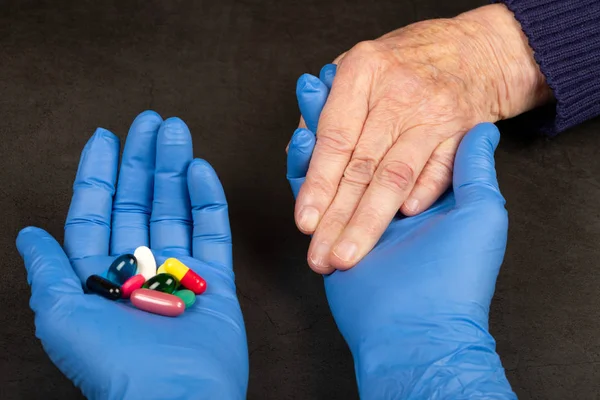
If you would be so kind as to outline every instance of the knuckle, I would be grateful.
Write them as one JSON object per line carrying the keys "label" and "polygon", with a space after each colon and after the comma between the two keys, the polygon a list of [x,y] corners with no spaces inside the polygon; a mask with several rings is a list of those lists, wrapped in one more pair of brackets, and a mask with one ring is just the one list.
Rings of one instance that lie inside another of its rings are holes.
{"label": "knuckle", "polygon": [[344,181],[352,184],[361,185],[368,185],[373,178],[377,167],[377,161],[371,157],[363,156],[357,156],[352,158],[345,170],[343,178]]}
{"label": "knuckle", "polygon": [[375,41],[373,40],[366,40],[358,43],[351,49],[352,54],[353,53],[364,54],[368,54],[372,53],[376,51],[378,47]]}
{"label": "knuckle", "polygon": [[345,52],[341,54],[332,61],[333,64],[340,65],[342,61],[345,57],[347,53],[348,52]]}
{"label": "knuckle", "polygon": [[[386,57],[381,44],[373,40],[368,41],[362,41],[355,45],[347,54],[347,62],[353,66],[354,75],[362,73],[366,70],[372,73],[388,65],[388,57]],[[350,65],[345,65],[346,68],[350,68]]]}
{"label": "knuckle", "polygon": [[307,178],[302,188],[307,195],[314,198],[315,203],[325,203],[327,199],[335,193],[335,188],[337,186],[333,184],[329,178],[321,175],[319,175],[309,178],[311,179]]}
{"label": "knuckle", "polygon": [[322,150],[329,154],[341,154],[346,155],[354,150],[354,143],[350,138],[348,132],[337,128],[326,128],[319,132],[317,139],[317,146],[321,147]]}
{"label": "knuckle", "polygon": [[433,191],[445,189],[451,181],[453,168],[453,156],[449,154],[447,155],[434,155],[430,160],[430,167],[428,172],[424,177],[423,181],[418,183]]}
{"label": "knuckle", "polygon": [[350,218],[350,215],[342,210],[328,210],[326,214],[320,224],[320,229],[326,234],[336,232],[341,232],[348,222]]}
{"label": "knuckle", "polygon": [[357,221],[357,225],[364,234],[368,237],[378,237],[385,229],[384,223],[387,226],[379,212],[376,210],[371,208],[367,208],[358,216]]}
{"label": "knuckle", "polygon": [[407,163],[400,161],[390,161],[385,163],[384,163],[376,176],[379,184],[395,192],[405,192],[409,190],[414,181],[414,169]]}

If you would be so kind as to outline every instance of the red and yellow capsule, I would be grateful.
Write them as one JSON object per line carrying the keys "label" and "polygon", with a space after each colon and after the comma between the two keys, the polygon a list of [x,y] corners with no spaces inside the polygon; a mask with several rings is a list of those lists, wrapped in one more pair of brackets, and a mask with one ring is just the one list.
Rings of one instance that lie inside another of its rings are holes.
{"label": "red and yellow capsule", "polygon": [[206,290],[207,286],[206,281],[191,269],[175,258],[168,258],[161,267],[168,273],[176,277],[182,286],[192,291],[197,295],[202,294]]}

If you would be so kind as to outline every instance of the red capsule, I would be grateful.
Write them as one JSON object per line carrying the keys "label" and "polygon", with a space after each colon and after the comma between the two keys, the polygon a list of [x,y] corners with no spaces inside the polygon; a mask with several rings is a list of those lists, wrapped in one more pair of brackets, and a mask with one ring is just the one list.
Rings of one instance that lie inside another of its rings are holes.
{"label": "red capsule", "polygon": [[169,273],[176,277],[185,288],[192,291],[197,295],[201,294],[207,289],[207,285],[205,280],[195,272],[180,261],[174,258],[168,258],[161,268],[163,268]]}
{"label": "red capsule", "polygon": [[174,295],[149,289],[142,288],[134,291],[131,295],[131,301],[133,305],[139,309],[156,314],[173,317],[180,315],[185,311],[185,305],[182,299]]}
{"label": "red capsule", "polygon": [[141,273],[130,278],[122,284],[121,288],[122,298],[128,299],[135,290],[140,289],[145,282],[145,277]]}
{"label": "red capsule", "polygon": [[182,286],[192,291],[197,295],[201,294],[205,291],[207,286],[205,280],[193,271],[194,270],[189,269],[180,282]]}

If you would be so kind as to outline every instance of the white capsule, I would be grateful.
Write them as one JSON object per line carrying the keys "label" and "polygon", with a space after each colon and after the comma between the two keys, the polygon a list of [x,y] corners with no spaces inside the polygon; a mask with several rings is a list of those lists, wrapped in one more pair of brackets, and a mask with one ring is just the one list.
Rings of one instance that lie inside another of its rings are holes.
{"label": "white capsule", "polygon": [[144,276],[146,280],[150,279],[156,275],[157,269],[156,262],[152,252],[148,247],[144,246],[140,246],[135,250],[134,255],[137,260],[137,265],[138,267],[137,274],[140,274]]}

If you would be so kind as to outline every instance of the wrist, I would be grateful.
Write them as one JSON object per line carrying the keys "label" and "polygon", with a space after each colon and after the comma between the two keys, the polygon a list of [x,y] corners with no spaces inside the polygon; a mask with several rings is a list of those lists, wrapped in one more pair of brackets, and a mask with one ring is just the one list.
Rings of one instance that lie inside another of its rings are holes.
{"label": "wrist", "polygon": [[552,93],[535,59],[527,38],[523,32],[521,26],[511,11],[502,4],[493,4],[467,12],[456,17],[458,21],[464,22],[465,27],[484,50],[492,78],[490,82],[492,92],[498,99],[489,113],[497,120],[510,118],[545,104],[552,100]]}
{"label": "wrist", "polygon": [[[405,325],[378,332],[370,338],[365,338],[354,354],[355,367],[361,399],[408,398],[462,398],[471,394],[497,399],[516,399],[506,376],[499,357],[495,350],[495,341],[485,328],[475,323],[464,323],[464,321],[455,321],[451,328],[436,326],[430,323]],[[413,326],[409,331],[405,326]],[[417,330],[413,328],[421,325]]]}

